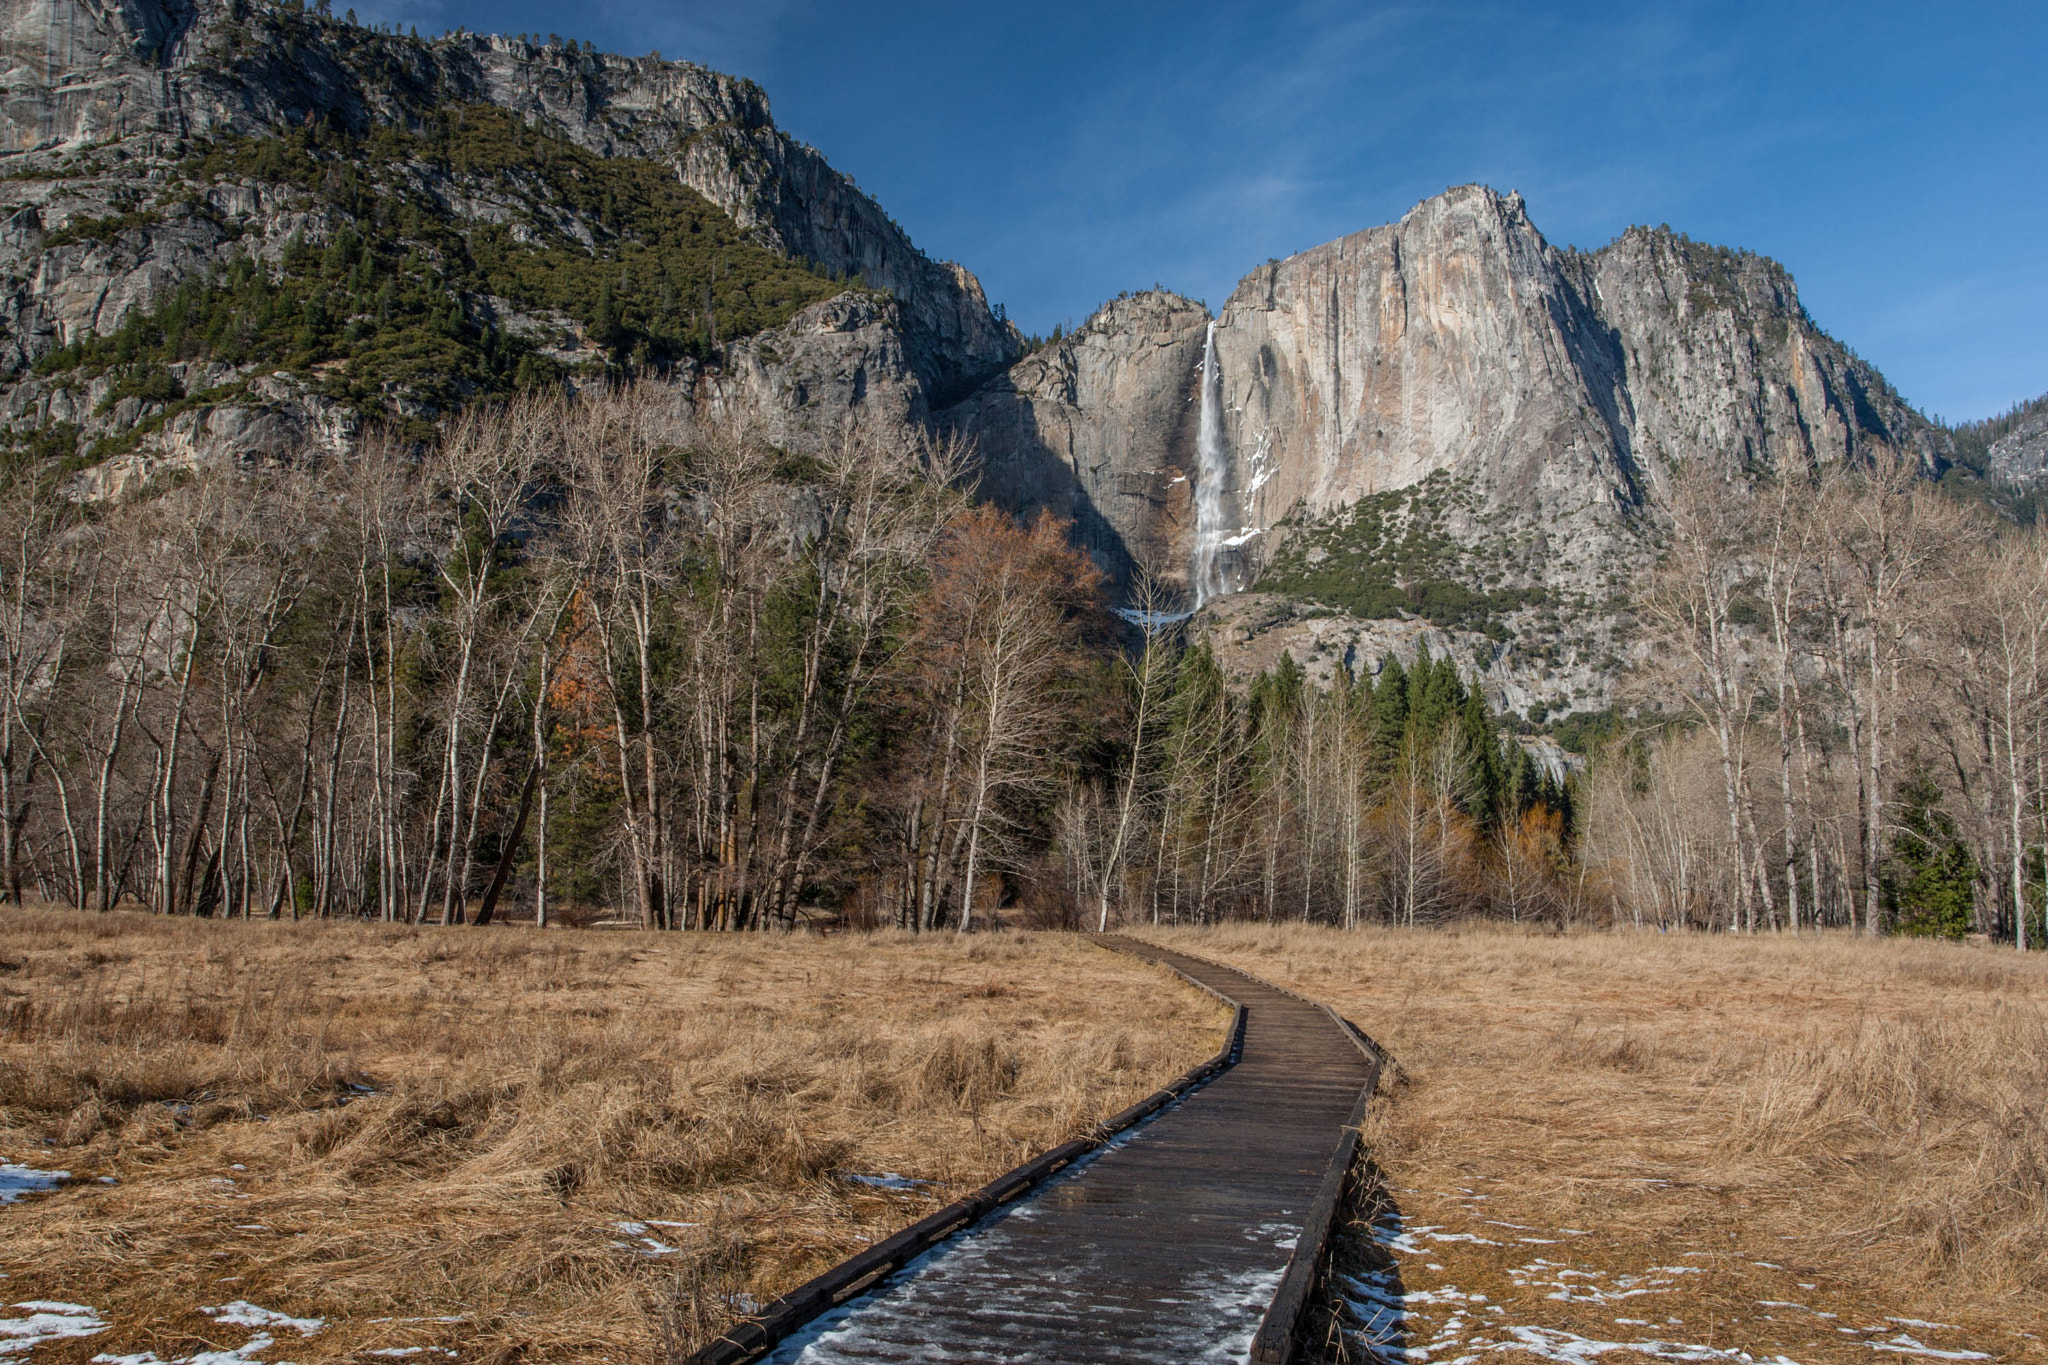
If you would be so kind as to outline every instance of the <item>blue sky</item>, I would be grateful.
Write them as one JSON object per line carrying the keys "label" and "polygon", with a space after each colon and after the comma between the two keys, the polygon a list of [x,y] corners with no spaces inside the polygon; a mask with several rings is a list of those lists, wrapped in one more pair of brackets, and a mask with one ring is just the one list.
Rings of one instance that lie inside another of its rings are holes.
{"label": "blue sky", "polygon": [[2048,5],[1811,3],[1437,4],[1230,3],[833,4],[810,0],[362,0],[362,16],[420,27],[563,34],[636,55],[652,50],[755,78],[768,92],[778,123],[858,180],[931,255],[962,260],[1027,331],[1082,319],[1105,297],[1158,282],[1218,306],[1254,264],[1390,219],[1444,186],[1475,181],[1523,192],[1536,225],[1557,245],[1599,246],[1633,223],[1667,223],[1700,239],[1758,250],[1788,265],[1818,323],[1881,367],[1916,406],[1951,419],[1987,416],[2048,387]]}

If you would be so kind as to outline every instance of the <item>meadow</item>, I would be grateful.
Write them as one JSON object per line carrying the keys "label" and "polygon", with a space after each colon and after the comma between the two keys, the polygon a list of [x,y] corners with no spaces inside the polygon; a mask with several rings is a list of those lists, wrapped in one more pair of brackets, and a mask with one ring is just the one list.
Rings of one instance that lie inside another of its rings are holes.
{"label": "meadow", "polygon": [[[2048,1360],[2048,958],[1989,948],[1900,938],[1524,933],[1484,925],[1425,932],[1237,926],[1156,936],[1327,1002],[1387,1047],[1399,1063],[1369,1118],[1358,1200],[1332,1300],[1346,1329],[1331,1358],[1361,1360],[1371,1336],[1435,1362],[1495,1352],[1582,1363],[1594,1357],[1872,1362],[1890,1358]],[[1397,1297],[1409,1316],[1396,1320],[1381,1300]]]}
{"label": "meadow", "polygon": [[[0,1162],[71,1177],[0,1207],[0,1300],[0,1334],[44,1333],[32,1360],[247,1359],[677,1360],[736,1316],[1155,1088],[1215,1050],[1226,1019],[1213,1002],[1146,964],[1058,933],[794,936],[247,923],[24,910],[0,916]],[[1743,1361],[2048,1360],[2048,962],[1982,946],[1888,939],[1541,932],[1498,927],[1350,931],[1240,925],[1143,933],[1329,1002],[1391,1051],[1324,1304],[1322,1358]]]}
{"label": "meadow", "polygon": [[[147,1352],[163,1362],[240,1349],[262,1334],[300,1365],[394,1352],[467,1361],[675,1359],[745,1311],[1148,1093],[1217,1049],[1227,1015],[1152,966],[1066,935],[785,937],[243,923],[13,910],[0,917],[0,1163],[71,1174],[66,1185],[0,1206],[0,1297],[92,1310],[43,1313],[53,1337],[33,1349],[36,1364]],[[18,1345],[32,1310],[0,1308],[0,1356]]]}

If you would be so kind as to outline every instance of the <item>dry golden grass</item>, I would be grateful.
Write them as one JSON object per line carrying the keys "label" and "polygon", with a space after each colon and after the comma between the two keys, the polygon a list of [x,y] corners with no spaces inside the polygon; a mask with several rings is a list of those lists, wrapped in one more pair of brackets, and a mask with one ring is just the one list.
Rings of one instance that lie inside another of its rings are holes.
{"label": "dry golden grass", "polygon": [[[0,1208],[0,1296],[89,1304],[110,1327],[94,1336],[36,1347],[38,1363],[148,1350],[167,1360],[244,1345],[254,1333],[197,1311],[239,1300],[328,1323],[316,1336],[276,1327],[279,1350],[305,1365],[415,1347],[459,1348],[463,1361],[646,1359],[687,1349],[752,1299],[762,1301],[1146,1093],[1215,1051],[1226,1019],[1215,1003],[1144,964],[1066,936],[775,938],[215,923],[54,912],[0,914],[0,1158],[74,1173],[66,1187]],[[859,1184],[845,1176],[889,1172],[930,1183],[905,1191]]]}
{"label": "dry golden grass", "polygon": [[[1412,1301],[1404,1342],[1439,1363],[1479,1352],[1585,1361],[1593,1353],[1560,1332],[1608,1343],[1679,1342],[1802,1362],[1914,1360],[1916,1351],[1973,1350],[2013,1361],[2048,1357],[2048,960],[1985,948],[1898,940],[1527,934],[1486,927],[1448,933],[1241,927],[1157,934],[1162,943],[1232,964],[1331,1004],[1389,1047],[1401,1065],[1367,1129],[1369,1155],[1382,1173],[1381,1242],[1405,1227],[1392,1259]],[[1353,1245],[1353,1273],[1375,1254]]]}

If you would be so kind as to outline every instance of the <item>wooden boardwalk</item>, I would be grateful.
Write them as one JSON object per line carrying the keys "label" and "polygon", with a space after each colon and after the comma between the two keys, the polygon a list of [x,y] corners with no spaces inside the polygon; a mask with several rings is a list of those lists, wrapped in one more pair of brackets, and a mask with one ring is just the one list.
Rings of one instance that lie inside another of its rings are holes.
{"label": "wooden boardwalk", "polygon": [[791,1365],[890,1362],[1244,1362],[1368,1073],[1366,1058],[1325,1010],[1233,970],[1131,940],[1114,946],[1175,968],[1246,1006],[1246,1032],[1240,1062],[994,1215],[914,1261],[873,1291],[817,1318],[781,1343],[766,1359]]}

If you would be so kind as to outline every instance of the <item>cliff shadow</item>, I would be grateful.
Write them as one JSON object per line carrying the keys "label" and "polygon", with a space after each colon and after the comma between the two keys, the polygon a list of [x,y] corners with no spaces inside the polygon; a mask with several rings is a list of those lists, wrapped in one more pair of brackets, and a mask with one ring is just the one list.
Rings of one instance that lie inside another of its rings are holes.
{"label": "cliff shadow", "polygon": [[1045,511],[1069,524],[1069,539],[1110,579],[1109,592],[1113,603],[1126,603],[1140,571],[1140,560],[1115,522],[1103,511],[1075,465],[1057,451],[1041,429],[1033,403],[1013,391],[979,395],[935,415],[934,423],[941,433],[956,433],[975,442],[976,495],[1027,522]]}
{"label": "cliff shadow", "polygon": [[1564,340],[1582,391],[1591,403],[1608,435],[1629,504],[1639,509],[1646,502],[1646,483],[1633,449],[1634,409],[1629,390],[1624,345],[1619,331],[1603,320],[1577,281],[1566,280],[1563,285],[1564,300],[1554,293],[1548,299],[1553,323]]}

